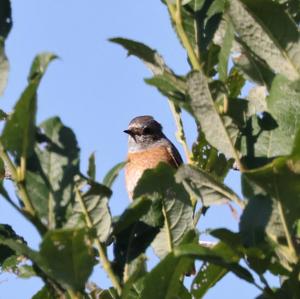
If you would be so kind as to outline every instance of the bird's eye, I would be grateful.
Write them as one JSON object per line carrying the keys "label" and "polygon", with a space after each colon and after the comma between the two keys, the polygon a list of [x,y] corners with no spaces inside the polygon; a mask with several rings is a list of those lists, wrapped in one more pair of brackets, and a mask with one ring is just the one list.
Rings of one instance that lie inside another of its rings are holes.
{"label": "bird's eye", "polygon": [[143,129],[143,133],[144,135],[148,135],[153,133],[152,129],[148,127],[147,127]]}

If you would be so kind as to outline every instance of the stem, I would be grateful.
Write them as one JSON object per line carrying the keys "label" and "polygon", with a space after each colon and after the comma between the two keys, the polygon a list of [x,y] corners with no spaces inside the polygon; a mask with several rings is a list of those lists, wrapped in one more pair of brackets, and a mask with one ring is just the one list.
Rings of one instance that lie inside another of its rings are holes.
{"label": "stem", "polygon": [[180,108],[176,105],[171,100],[167,101],[169,102],[170,109],[172,113],[173,117],[175,121],[176,127],[177,128],[176,137],[179,143],[182,145],[186,158],[188,164],[192,164],[192,160],[191,157],[192,155],[188,147],[183,126],[182,120],[180,114]]}
{"label": "stem", "polygon": [[[33,217],[35,217],[36,212],[33,206],[29,197],[26,189],[24,185],[24,181],[20,181],[20,180],[17,169],[4,149],[2,144],[0,142],[0,156],[8,168],[13,180],[16,184],[19,195],[24,205],[24,209],[27,213]],[[21,160],[22,162],[22,157]]]}
{"label": "stem", "polygon": [[24,206],[21,210],[17,205],[12,202],[14,201],[9,200],[7,201],[11,204],[24,216],[31,222],[35,225],[40,234],[43,235],[46,231],[46,229],[44,225],[37,216],[33,205],[31,201],[24,183],[24,181],[20,181],[20,178],[17,170],[15,166],[6,152],[1,142],[0,143],[0,158],[1,158],[8,169],[11,175],[11,177],[15,184],[19,197],[22,202]]}
{"label": "stem", "polygon": [[[282,222],[285,234],[285,236],[287,240],[289,251],[291,255],[293,261],[296,263],[298,262],[298,259],[296,250],[292,240],[291,234],[290,234],[286,220],[282,206],[282,205],[279,198],[277,198],[279,214]],[[275,188],[277,189],[277,185],[275,183]],[[276,191],[277,194],[277,190]]]}
{"label": "stem", "polygon": [[168,9],[170,13],[172,19],[175,24],[176,29],[180,39],[183,45],[187,52],[190,61],[192,65],[193,69],[198,71],[202,68],[201,67],[199,60],[189,40],[185,31],[182,23],[181,8],[181,0],[176,0],[176,6],[166,1]]}
{"label": "stem", "polygon": [[[100,242],[98,238],[97,237],[94,241],[99,255],[100,261],[104,269],[108,275],[114,287],[116,288],[118,295],[121,295],[122,289],[118,278],[115,274],[113,270],[110,262],[108,259],[106,254],[104,245]],[[83,212],[84,212],[86,223],[88,227],[89,228],[93,228],[93,223],[86,206],[81,194],[80,190],[76,187],[75,186],[75,191]]]}
{"label": "stem", "polygon": [[71,299],[80,299],[83,297],[81,295],[75,292],[71,289],[67,289],[69,290],[67,291]]}

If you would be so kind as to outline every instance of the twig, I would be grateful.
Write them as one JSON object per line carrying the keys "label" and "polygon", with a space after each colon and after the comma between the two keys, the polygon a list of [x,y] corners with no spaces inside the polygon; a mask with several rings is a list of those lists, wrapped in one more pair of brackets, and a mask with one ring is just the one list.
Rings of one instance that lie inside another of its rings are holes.
{"label": "twig", "polygon": [[297,252],[294,245],[291,235],[289,231],[288,226],[284,212],[279,196],[279,194],[277,186],[276,177],[274,180],[274,186],[276,190],[276,200],[278,204],[277,204],[280,217],[284,230],[285,236],[287,240],[288,248],[291,255],[292,259],[294,263],[297,263],[299,259],[298,260]]}
{"label": "twig", "polygon": [[189,40],[185,31],[182,23],[181,8],[181,0],[176,0],[176,5],[172,4],[171,4],[167,1],[166,1],[168,9],[170,13],[172,19],[175,24],[176,29],[180,39],[183,45],[187,52],[190,61],[194,70],[198,70],[198,72],[201,68],[201,65],[197,56]]}
{"label": "twig", "polygon": [[182,120],[180,114],[180,108],[174,104],[175,103],[170,100],[168,101],[169,103],[170,109],[172,113],[173,117],[175,121],[176,127],[177,128],[176,137],[178,141],[182,146],[186,157],[187,163],[191,165],[192,161],[191,157],[192,155],[188,147],[183,126]]}
{"label": "twig", "polygon": [[[115,274],[113,270],[110,262],[107,257],[104,246],[99,240],[100,239],[96,238],[94,240],[100,259],[100,261],[104,269],[108,275],[113,285],[116,289],[118,294],[120,295],[122,291],[122,289],[119,280]],[[84,201],[81,194],[80,190],[76,187],[75,186],[75,191],[83,212],[85,216],[86,223],[88,227],[89,228],[93,228],[93,224],[92,219],[91,219]]]}

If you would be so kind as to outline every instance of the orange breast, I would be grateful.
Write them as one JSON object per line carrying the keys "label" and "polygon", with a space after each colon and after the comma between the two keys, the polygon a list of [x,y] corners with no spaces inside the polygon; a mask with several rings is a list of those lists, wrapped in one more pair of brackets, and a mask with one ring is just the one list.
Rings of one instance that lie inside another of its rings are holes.
{"label": "orange breast", "polygon": [[130,153],[128,154],[128,158],[127,163],[125,167],[125,175],[126,187],[130,198],[132,198],[134,189],[138,181],[142,175],[145,170],[148,169],[155,168],[160,162],[164,162],[169,164],[172,166],[176,167],[173,158],[166,147],[158,147],[147,150],[138,152]]}

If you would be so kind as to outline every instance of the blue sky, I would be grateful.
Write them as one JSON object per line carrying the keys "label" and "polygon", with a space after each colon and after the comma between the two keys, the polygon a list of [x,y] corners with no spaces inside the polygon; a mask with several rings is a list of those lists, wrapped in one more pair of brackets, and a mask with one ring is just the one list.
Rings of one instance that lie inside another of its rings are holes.
{"label": "blue sky", "polygon": [[[97,166],[97,177],[100,181],[107,171],[115,164],[126,159],[127,138],[123,132],[131,118],[140,115],[152,115],[162,123],[166,135],[175,143],[179,150],[183,153],[174,136],[175,127],[166,99],[153,88],[143,83],[143,78],[151,76],[143,64],[135,58],[126,58],[126,52],[118,46],[107,41],[108,38],[120,36],[141,41],[158,50],[164,57],[169,66],[178,74],[184,74],[189,70],[185,57],[185,53],[178,42],[169,22],[167,11],[160,1],[144,1],[136,0],[126,1],[32,0],[20,1],[12,0],[14,26],[7,41],[6,48],[11,67],[8,85],[5,94],[1,99],[1,108],[5,111],[10,111],[26,85],[26,79],[32,60],[37,53],[47,51],[56,53],[61,58],[51,64],[43,80],[39,90],[38,115],[38,122],[55,115],[60,116],[64,123],[72,128],[76,134],[81,150],[81,169],[86,170],[88,157],[92,152],[96,152]],[[0,299],[29,298],[42,287],[42,283],[39,279],[21,280],[12,275],[0,274]],[[209,292],[205,298],[240,298],[242,293],[243,299],[254,298],[259,292],[256,288],[229,274],[225,279]],[[29,224],[0,198],[0,211],[1,223],[10,223],[18,234],[23,235],[31,247],[38,248],[39,238],[33,227]],[[213,227],[227,227],[234,230],[238,229],[238,221],[233,218],[227,206],[211,208],[200,224],[200,231]],[[128,198],[125,190],[123,172],[113,187],[114,193],[110,203],[114,215],[121,213],[128,203]],[[189,142],[191,143],[196,133],[193,122],[189,116],[184,113],[184,121]],[[103,272],[97,268],[91,278],[103,287],[108,286],[109,282]],[[226,182],[240,194],[238,173],[231,173]]]}

